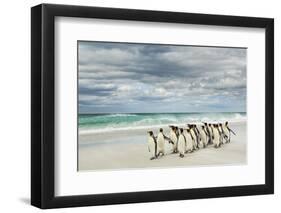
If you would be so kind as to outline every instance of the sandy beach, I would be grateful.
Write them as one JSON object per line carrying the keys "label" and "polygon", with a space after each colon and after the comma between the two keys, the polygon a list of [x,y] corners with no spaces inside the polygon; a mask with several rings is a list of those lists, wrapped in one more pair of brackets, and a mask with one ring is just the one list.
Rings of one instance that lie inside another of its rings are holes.
{"label": "sandy beach", "polygon": [[[102,170],[140,169],[160,167],[158,168],[169,167],[181,167],[200,166],[223,165],[228,165],[247,164],[247,134],[246,121],[229,123],[230,128],[234,130],[237,136],[231,135],[231,142],[217,149],[210,145],[206,148],[198,150],[192,153],[186,154],[184,158],[179,158],[179,154],[172,154],[172,145],[167,143],[165,148],[166,154],[162,157],[155,160],[150,160],[150,155],[148,151],[147,140],[147,130],[153,130],[154,134],[157,135],[159,128],[125,130],[97,133],[79,133],[78,168],[79,171]],[[169,134],[169,129],[167,126],[163,126],[164,132],[168,137]]]}

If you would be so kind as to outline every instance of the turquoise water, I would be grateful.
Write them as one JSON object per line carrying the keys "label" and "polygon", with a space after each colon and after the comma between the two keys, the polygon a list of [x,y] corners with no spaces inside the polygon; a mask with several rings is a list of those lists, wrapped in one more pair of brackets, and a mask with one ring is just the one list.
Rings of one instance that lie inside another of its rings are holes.
{"label": "turquoise water", "polygon": [[177,124],[184,124],[190,122],[200,122],[204,121],[208,122],[223,121],[231,121],[233,122],[237,121],[246,120],[246,113],[242,112],[235,112],[231,113],[227,112],[221,113],[141,113],[119,114],[79,114],[79,130],[83,130],[96,132],[100,132],[116,130],[121,129],[135,129],[162,125]]}

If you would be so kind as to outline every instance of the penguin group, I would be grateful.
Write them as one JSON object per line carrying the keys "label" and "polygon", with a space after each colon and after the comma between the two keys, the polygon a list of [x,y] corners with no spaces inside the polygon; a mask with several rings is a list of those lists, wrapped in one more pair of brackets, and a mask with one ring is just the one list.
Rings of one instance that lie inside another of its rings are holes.
{"label": "penguin group", "polygon": [[153,160],[157,158],[166,154],[165,149],[165,143],[172,144],[172,153],[178,153],[180,158],[183,158],[187,153],[191,153],[195,151],[206,147],[211,145],[217,148],[221,147],[223,144],[230,143],[231,134],[236,135],[234,131],[228,126],[228,121],[222,123],[206,123],[206,122],[198,124],[188,124],[184,127],[180,127],[171,125],[169,127],[170,129],[169,136],[165,135],[161,127],[157,136],[154,136],[153,131],[148,131],[148,149],[150,153],[150,160]]}

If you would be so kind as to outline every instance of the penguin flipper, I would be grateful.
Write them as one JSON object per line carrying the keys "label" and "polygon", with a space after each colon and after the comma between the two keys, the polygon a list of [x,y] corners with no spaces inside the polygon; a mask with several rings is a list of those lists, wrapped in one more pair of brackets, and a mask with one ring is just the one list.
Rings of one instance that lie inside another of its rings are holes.
{"label": "penguin flipper", "polygon": [[236,137],[236,134],[232,129],[228,128],[230,132],[232,132]]}

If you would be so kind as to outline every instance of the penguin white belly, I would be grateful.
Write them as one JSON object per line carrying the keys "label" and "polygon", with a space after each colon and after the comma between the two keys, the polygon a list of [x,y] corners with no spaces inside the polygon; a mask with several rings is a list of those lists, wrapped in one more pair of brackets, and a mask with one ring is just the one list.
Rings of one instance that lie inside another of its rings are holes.
{"label": "penguin white belly", "polygon": [[176,150],[177,148],[177,137],[175,132],[171,130],[170,133],[170,138],[174,144],[173,145],[173,149]]}
{"label": "penguin white belly", "polygon": [[186,132],[184,136],[185,136],[186,142],[186,151],[191,152],[193,149],[193,142],[192,138],[190,134]]}
{"label": "penguin white belly", "polygon": [[161,153],[163,153],[164,155],[165,147],[165,141],[164,137],[162,133],[159,133],[157,137],[157,144],[158,150],[158,154]]}
{"label": "penguin white belly", "polygon": [[148,140],[148,146],[151,157],[155,157],[157,153],[156,152],[156,145],[153,138],[151,137],[149,137]]}
{"label": "penguin white belly", "polygon": [[180,154],[184,155],[185,151],[185,139],[183,135],[181,134],[180,134],[178,142],[178,150]]}
{"label": "penguin white belly", "polygon": [[213,141],[214,145],[219,146],[220,140],[219,139],[220,137],[219,132],[215,127],[213,131],[214,136],[214,140]]}
{"label": "penguin white belly", "polygon": [[201,139],[204,146],[208,146],[207,145],[208,140],[207,142],[207,136],[205,132],[202,130],[200,131],[201,137]]}

